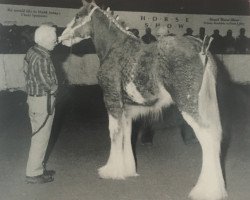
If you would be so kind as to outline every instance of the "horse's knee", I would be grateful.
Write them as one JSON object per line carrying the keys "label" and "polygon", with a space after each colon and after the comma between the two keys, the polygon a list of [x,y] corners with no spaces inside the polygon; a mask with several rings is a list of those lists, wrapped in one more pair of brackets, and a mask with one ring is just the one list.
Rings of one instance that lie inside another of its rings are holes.
{"label": "horse's knee", "polygon": [[114,118],[109,112],[108,118],[109,116],[109,125],[110,139],[113,140],[114,140],[115,136],[118,135],[119,131],[120,131],[119,120],[119,119]]}
{"label": "horse's knee", "polygon": [[219,125],[220,125],[220,121],[216,123],[208,122],[204,122],[200,119],[201,120],[196,120],[189,114],[185,112],[182,112],[182,115],[185,120],[193,129],[197,138],[201,144],[202,145],[220,144],[222,132]]}

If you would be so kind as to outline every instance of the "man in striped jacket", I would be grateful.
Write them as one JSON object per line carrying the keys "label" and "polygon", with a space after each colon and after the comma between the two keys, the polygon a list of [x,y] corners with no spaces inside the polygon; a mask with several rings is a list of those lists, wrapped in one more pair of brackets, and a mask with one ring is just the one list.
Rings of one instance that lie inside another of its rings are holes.
{"label": "man in striped jacket", "polygon": [[55,69],[50,56],[50,51],[53,50],[57,43],[56,28],[48,25],[42,25],[36,29],[34,37],[36,45],[29,49],[24,59],[24,71],[26,79],[27,102],[29,107],[29,114],[32,130],[32,134],[31,143],[27,165],[26,172],[26,183],[46,183],[54,180],[52,171],[46,171],[43,165],[43,162],[50,136],[54,115],[54,109],[53,105],[55,100],[55,96],[58,86],[58,81],[56,76]]}

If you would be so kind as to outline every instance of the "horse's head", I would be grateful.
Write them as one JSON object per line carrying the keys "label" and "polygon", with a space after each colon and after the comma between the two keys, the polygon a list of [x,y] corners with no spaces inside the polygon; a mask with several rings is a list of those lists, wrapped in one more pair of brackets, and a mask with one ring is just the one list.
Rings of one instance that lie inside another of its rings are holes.
{"label": "horse's head", "polygon": [[94,2],[88,3],[87,1],[83,0],[83,5],[82,7],[72,20],[67,26],[65,30],[64,30],[62,34],[59,38],[59,42],[61,42],[65,45],[67,46],[71,46],[76,43],[84,39],[90,38],[92,33],[91,29],[91,16],[96,9],[99,8]]}
{"label": "horse's head", "polygon": [[91,37],[95,47],[98,56],[100,60],[104,59],[113,45],[116,43],[124,43],[124,39],[131,38],[134,42],[135,40],[140,41],[134,34],[127,30],[126,24],[122,21],[118,19],[118,16],[114,16],[114,13],[108,8],[107,10],[103,10],[96,5],[96,4],[92,2],[90,3],[83,0],[83,5],[82,7],[73,19],[67,26],[62,35],[57,39],[63,44],[70,47],[74,44],[78,43],[84,39]]}

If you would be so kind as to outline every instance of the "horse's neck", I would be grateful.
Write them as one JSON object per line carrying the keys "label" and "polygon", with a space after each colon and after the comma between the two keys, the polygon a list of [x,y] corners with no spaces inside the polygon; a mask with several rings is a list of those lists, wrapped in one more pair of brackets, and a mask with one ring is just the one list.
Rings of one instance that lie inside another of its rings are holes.
{"label": "horse's neck", "polygon": [[94,42],[97,54],[101,61],[103,61],[108,53],[109,53],[113,45],[119,43],[121,44],[124,43],[127,37],[122,31],[118,30],[118,29],[115,25],[110,22],[110,25],[100,22],[102,21],[97,17],[95,17],[91,20],[93,20],[93,28],[94,32],[93,41]]}

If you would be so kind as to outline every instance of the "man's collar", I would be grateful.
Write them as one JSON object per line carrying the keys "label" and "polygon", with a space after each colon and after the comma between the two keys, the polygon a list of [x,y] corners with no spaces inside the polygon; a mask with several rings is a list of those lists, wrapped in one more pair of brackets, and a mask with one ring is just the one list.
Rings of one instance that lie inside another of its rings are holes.
{"label": "man's collar", "polygon": [[50,56],[50,51],[43,47],[37,44],[36,43],[35,48],[36,48],[45,54],[45,55]]}

